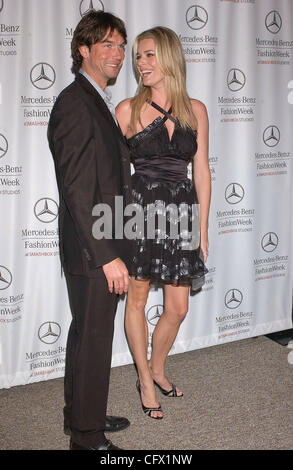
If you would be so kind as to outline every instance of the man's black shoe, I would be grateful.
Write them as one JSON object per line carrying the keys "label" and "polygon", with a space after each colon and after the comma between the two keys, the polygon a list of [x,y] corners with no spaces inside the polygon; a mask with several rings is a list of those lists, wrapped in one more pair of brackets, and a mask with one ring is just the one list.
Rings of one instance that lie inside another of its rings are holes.
{"label": "man's black shoe", "polygon": [[[127,428],[130,424],[129,420],[126,418],[122,417],[110,416],[106,416],[106,421],[105,432],[115,432],[123,430]],[[64,432],[67,436],[71,434],[70,427],[67,423],[64,423]]]}
{"label": "man's black shoe", "polygon": [[80,445],[73,442],[71,438],[70,440],[70,450],[102,450],[106,451],[117,450],[123,450],[116,446],[109,440],[105,440],[104,442],[97,446],[87,447],[80,446]]}
{"label": "man's black shoe", "polygon": [[127,418],[114,416],[106,416],[106,421],[105,432],[115,432],[123,430],[127,428],[130,424],[129,420]]}

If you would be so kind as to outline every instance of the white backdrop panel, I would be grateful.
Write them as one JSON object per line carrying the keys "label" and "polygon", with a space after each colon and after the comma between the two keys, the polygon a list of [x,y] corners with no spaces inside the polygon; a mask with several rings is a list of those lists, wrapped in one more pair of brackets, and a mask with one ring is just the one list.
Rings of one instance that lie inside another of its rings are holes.
{"label": "white backdrop panel", "polygon": [[[118,15],[126,22],[129,43],[123,68],[112,92],[114,104],[134,94],[136,89],[131,56],[131,47],[136,34],[155,25],[169,26],[177,33],[182,43],[187,63],[187,85],[190,96],[205,102],[210,122],[210,164],[212,180],[212,194],[209,235],[210,241],[209,272],[202,290],[190,298],[188,315],[182,325],[171,354],[292,328],[292,184],[293,26],[293,2],[289,0],[170,0],[37,0],[0,0],[0,208],[1,212],[0,253],[0,388],[63,376],[67,332],[71,317],[64,278],[61,273],[58,251],[58,196],[53,165],[46,138],[47,124],[54,101],[62,89],[72,81],[70,47],[73,31],[82,14],[90,8],[103,8]],[[113,349],[113,367],[132,362],[124,331],[125,299],[121,299],[117,311]],[[163,291],[152,289],[146,307],[150,344],[154,327],[163,310]]]}

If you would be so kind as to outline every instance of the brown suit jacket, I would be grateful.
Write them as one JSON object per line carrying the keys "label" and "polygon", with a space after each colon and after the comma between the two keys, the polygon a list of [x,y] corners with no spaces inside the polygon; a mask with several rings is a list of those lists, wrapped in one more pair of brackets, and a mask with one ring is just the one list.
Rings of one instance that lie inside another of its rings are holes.
{"label": "brown suit jacket", "polygon": [[106,203],[110,205],[114,214],[115,210],[114,203],[116,194],[123,196],[125,205],[131,202],[131,184],[129,152],[123,136],[104,101],[96,90],[83,75],[77,73],[76,80],[61,92],[56,101],[51,113],[48,129],[48,138],[55,165],[60,204],[59,214],[60,248],[62,263],[70,274],[84,275],[95,278],[98,268],[118,257],[120,257],[129,267],[130,257],[130,244],[127,240],[107,239],[96,240],[91,231],[96,218],[92,214],[93,207],[99,203]]}

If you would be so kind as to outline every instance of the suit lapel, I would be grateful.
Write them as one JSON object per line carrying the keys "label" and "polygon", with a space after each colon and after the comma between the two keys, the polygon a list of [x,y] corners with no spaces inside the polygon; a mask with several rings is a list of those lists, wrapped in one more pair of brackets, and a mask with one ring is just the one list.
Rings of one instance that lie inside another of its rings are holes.
{"label": "suit lapel", "polygon": [[121,129],[119,125],[117,126],[110,111],[107,106],[105,102],[101,96],[98,92],[86,78],[82,74],[78,73],[76,76],[76,80],[89,94],[93,96],[95,105],[96,105],[106,121],[110,124],[122,141],[125,143],[125,139],[122,133]]}
{"label": "suit lapel", "polygon": [[117,127],[111,113],[103,99],[98,92],[85,77],[81,74],[77,74],[76,80],[81,87],[82,87],[84,91],[92,96],[92,101],[99,111],[99,115],[106,121],[109,123],[115,132],[118,138],[118,142],[120,151],[120,156],[121,172],[124,200],[125,204],[130,204],[132,200],[131,197],[131,178],[130,163],[129,150],[127,145],[126,140],[122,133],[119,123]]}

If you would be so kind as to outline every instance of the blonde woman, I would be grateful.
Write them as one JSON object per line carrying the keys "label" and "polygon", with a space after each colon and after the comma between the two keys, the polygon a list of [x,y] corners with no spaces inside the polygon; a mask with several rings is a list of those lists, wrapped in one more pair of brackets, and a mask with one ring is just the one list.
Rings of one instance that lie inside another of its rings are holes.
{"label": "blonde woman", "polygon": [[[208,162],[208,119],[205,105],[198,100],[189,98],[186,89],[186,66],[181,43],[173,31],[164,27],[156,27],[142,33],[136,38],[134,46],[134,61],[139,83],[136,96],[121,102],[116,109],[116,115],[123,133],[127,139],[135,172],[132,176],[134,202],[143,208],[146,222],[159,219],[149,209],[153,207],[166,207],[170,204],[178,208],[183,204],[187,207],[188,228],[193,216],[192,208],[197,202],[200,206],[200,243],[191,250],[192,238],[185,239],[180,231],[177,238],[171,234],[171,229],[180,225],[180,211],[168,212],[165,233],[156,224],[155,237],[150,237],[146,227],[134,241],[135,247],[126,307],[125,324],[128,341],[133,354],[139,376],[137,384],[143,410],[150,418],[163,419],[163,412],[156,396],[155,385],[167,397],[183,397],[182,391],[170,382],[165,374],[165,361],[188,310],[189,289],[197,289],[203,285],[206,271],[204,264],[208,255],[208,217],[210,201],[210,174]],[[164,310],[153,332],[151,359],[147,361],[148,333],[145,310],[151,282],[160,283],[164,286]],[[187,177],[187,166],[191,161],[193,165],[193,181]]]}

